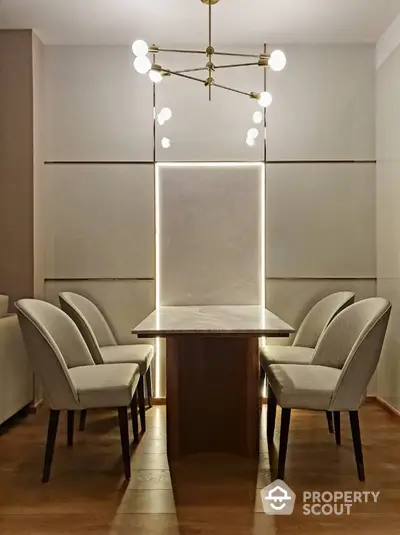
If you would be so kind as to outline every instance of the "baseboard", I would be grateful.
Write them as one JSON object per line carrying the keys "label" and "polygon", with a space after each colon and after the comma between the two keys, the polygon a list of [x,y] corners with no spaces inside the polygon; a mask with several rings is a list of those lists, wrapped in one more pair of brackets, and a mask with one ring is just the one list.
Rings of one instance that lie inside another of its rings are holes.
{"label": "baseboard", "polygon": [[166,397],[159,397],[155,398],[152,398],[153,405],[165,405],[166,403]]}
{"label": "baseboard", "polygon": [[393,407],[388,403],[384,400],[378,396],[377,395],[374,399],[376,403],[380,405],[383,409],[391,415],[396,417],[400,417],[400,411]]}

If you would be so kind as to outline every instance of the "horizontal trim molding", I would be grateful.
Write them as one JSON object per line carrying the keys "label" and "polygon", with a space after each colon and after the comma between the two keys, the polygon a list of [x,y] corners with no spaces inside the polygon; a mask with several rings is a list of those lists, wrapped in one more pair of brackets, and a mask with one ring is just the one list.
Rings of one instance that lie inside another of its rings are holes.
{"label": "horizontal trim molding", "polygon": [[57,278],[45,278],[43,282],[54,282],[58,281],[69,282],[95,281],[153,281],[156,279],[153,277],[135,277],[137,278],[129,277],[102,277],[80,278],[66,278],[61,277]]}
{"label": "horizontal trim molding", "polygon": [[376,164],[376,160],[271,160],[267,160],[265,164]]}
{"label": "horizontal trim molding", "polygon": [[271,276],[273,277],[266,277],[266,280],[283,280],[288,281],[311,280],[364,280],[377,281],[377,277],[371,276],[361,276],[357,277],[351,276],[347,277],[347,276],[340,277],[322,276],[314,276],[292,277],[294,276],[288,277],[277,277]]}
{"label": "horizontal trim molding", "polygon": [[152,165],[156,164],[161,165],[169,164],[171,165],[178,164],[182,165],[187,164],[202,164],[206,163],[210,165],[214,164],[225,164],[229,165],[236,164],[261,164],[263,163],[268,165],[275,164],[375,164],[378,162],[374,159],[368,160],[356,160],[349,159],[345,160],[234,160],[230,161],[224,160],[215,160],[211,161],[207,160],[188,160],[184,161],[180,160],[163,161],[135,160],[92,160],[48,161],[44,161],[44,165]]}
{"label": "horizontal trim molding", "polygon": [[44,165],[139,165],[137,164],[144,165],[154,165],[154,161],[150,160],[140,161],[141,160],[133,161],[135,160],[130,161],[118,160],[98,160],[100,161],[94,160],[93,161],[87,160],[81,160],[65,161],[59,160],[61,161],[44,161]]}

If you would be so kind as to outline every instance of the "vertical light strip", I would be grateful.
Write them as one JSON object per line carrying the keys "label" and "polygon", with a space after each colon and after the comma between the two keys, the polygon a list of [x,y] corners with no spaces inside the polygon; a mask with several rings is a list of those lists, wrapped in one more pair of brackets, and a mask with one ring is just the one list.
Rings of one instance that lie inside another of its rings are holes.
{"label": "vertical light strip", "polygon": [[[264,150],[264,159],[262,175],[262,194],[261,192],[262,199],[261,220],[263,237],[262,240],[262,248],[263,254],[261,262],[263,266],[262,271],[263,280],[262,293],[262,304],[265,309],[266,303],[266,174],[267,152],[267,108],[264,108],[263,118]],[[264,66],[263,73],[263,83],[264,91],[267,91],[267,70]],[[265,380],[262,394],[263,398],[267,396],[267,384]],[[259,344],[266,345],[266,337],[262,337]],[[267,43],[264,43],[264,54],[267,55]]]}
{"label": "vertical light strip", "polygon": [[[156,314],[159,309],[161,304],[160,295],[160,279],[161,275],[160,268],[160,168],[158,163],[155,163],[155,267],[156,271],[155,276],[155,290]],[[155,374],[155,396],[156,398],[160,397],[161,393],[161,342],[160,338],[156,338]]]}
{"label": "vertical light strip", "polygon": [[[261,227],[261,305],[265,310],[266,306],[266,165],[267,164],[263,163],[261,173],[261,211],[260,221]],[[266,381],[263,388],[262,396],[266,398],[267,392]],[[260,341],[261,346],[266,344],[266,337],[262,337]]]}
{"label": "vertical light strip", "polygon": [[260,275],[261,279],[260,284],[260,293],[261,291],[260,302],[262,307],[265,308],[266,304],[266,258],[266,233],[265,229],[266,225],[266,179],[265,164],[261,164],[261,168],[260,179],[261,183],[260,194],[260,237],[261,241],[260,246]]}

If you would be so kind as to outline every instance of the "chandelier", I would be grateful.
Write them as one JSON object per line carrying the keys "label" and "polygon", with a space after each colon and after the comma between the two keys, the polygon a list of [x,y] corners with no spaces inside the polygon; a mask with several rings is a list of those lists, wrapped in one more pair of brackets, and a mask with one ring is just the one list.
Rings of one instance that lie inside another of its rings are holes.
{"label": "chandelier", "polygon": [[[210,102],[212,98],[212,88],[214,87],[247,96],[257,101],[261,107],[265,108],[269,107],[272,101],[272,96],[264,89],[261,93],[255,92],[246,92],[217,83],[214,78],[216,72],[221,69],[257,66],[262,67],[265,73],[267,66],[275,71],[281,71],[286,65],[286,57],[282,51],[276,50],[268,55],[266,44],[262,53],[254,54],[216,51],[212,44],[212,6],[217,4],[220,0],[201,0],[202,3],[208,5],[208,24],[209,36],[208,45],[205,50],[193,50],[161,48],[155,45],[149,46],[142,40],[135,41],[132,46],[133,53],[136,57],[134,61],[134,69],[141,74],[148,74],[152,83],[159,83],[167,76],[175,76],[202,83],[208,90]],[[156,62],[156,55],[163,52],[168,53],[206,55],[207,63],[203,66],[181,70],[172,70],[164,67]],[[214,65],[214,56],[244,58],[241,63]],[[199,78],[189,73],[205,71],[207,75],[206,79]],[[147,55],[152,55],[152,62]]]}

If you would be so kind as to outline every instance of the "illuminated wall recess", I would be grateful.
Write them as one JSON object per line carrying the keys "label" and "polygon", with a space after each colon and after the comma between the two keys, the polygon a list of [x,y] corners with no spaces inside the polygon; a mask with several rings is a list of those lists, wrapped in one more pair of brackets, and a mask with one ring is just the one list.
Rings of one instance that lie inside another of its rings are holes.
{"label": "illuminated wall recess", "polygon": [[[259,210],[260,220],[260,248],[259,257],[260,261],[259,268],[259,292],[260,290],[259,302],[261,306],[265,307],[265,263],[266,247],[265,236],[266,214],[265,201],[266,189],[265,164],[260,162],[198,162],[194,163],[188,162],[155,163],[155,261],[156,271],[155,275],[156,311],[161,305],[161,290],[162,286],[160,248],[162,236],[162,230],[160,227],[160,185],[161,173],[163,168],[172,167],[180,168],[185,167],[224,167],[228,169],[231,167],[255,167],[259,169],[260,177],[260,206]],[[155,398],[160,397],[162,393],[162,378],[160,356],[161,358],[161,346],[160,339],[156,339],[156,346],[155,369]]]}

